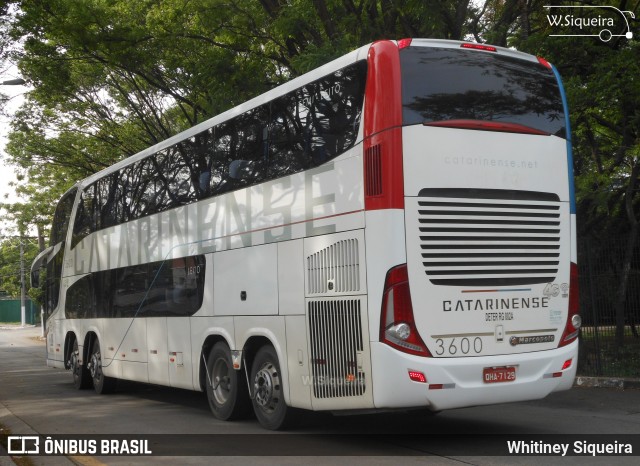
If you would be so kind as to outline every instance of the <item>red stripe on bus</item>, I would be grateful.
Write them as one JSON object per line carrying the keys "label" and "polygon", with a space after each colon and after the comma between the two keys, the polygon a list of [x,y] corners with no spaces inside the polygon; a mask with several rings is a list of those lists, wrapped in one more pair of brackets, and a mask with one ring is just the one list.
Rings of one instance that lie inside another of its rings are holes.
{"label": "red stripe on bus", "polygon": [[400,60],[398,46],[392,41],[381,41],[373,43],[368,52],[368,65],[364,115],[364,162],[365,210],[394,209],[404,209],[404,202],[402,148],[402,112]]}

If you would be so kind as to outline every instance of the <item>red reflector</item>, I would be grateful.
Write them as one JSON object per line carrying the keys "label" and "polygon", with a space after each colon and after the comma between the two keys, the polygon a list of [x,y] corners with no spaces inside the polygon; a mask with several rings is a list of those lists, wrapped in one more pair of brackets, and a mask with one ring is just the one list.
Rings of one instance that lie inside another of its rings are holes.
{"label": "red reflector", "polygon": [[558,378],[563,376],[562,372],[555,372],[557,373],[553,373],[552,376],[554,378]]}
{"label": "red reflector", "polygon": [[414,371],[408,371],[409,377],[412,381],[423,383],[424,383],[428,382],[424,374],[420,372]]}
{"label": "red reflector", "polygon": [[497,51],[496,47],[479,44],[473,43],[463,43],[460,48],[479,50],[494,52],[498,52]]}
{"label": "red reflector", "polygon": [[550,69],[552,69],[552,67],[550,63],[543,58],[541,57],[537,57],[538,60],[540,64],[541,64],[547,68]]}
{"label": "red reflector", "polygon": [[571,367],[572,363],[572,359],[570,359],[565,361],[562,367],[562,370],[565,370]]}
{"label": "red reflector", "polygon": [[410,38],[405,38],[398,41],[398,49],[400,49],[400,50],[408,47],[411,45],[412,39]]}
{"label": "red reflector", "polygon": [[444,389],[444,385],[442,384],[430,384],[429,387],[430,390]]}

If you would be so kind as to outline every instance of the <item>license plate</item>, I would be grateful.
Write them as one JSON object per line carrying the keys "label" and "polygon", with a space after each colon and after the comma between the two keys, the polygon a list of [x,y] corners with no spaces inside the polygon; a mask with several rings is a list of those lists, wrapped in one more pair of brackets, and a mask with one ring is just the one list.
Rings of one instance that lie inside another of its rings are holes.
{"label": "license plate", "polygon": [[494,383],[511,382],[516,380],[516,367],[489,367],[483,369],[483,379],[484,383]]}

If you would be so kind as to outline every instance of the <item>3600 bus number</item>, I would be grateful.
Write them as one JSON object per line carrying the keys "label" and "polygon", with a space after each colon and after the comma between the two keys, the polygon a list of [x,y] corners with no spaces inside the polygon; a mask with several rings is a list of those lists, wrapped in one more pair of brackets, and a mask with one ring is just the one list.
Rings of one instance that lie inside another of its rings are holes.
{"label": "3600 bus number", "polygon": [[440,338],[436,340],[436,347],[435,354],[439,356],[448,355],[453,356],[457,355],[480,354],[482,351],[483,346],[482,339],[479,337],[470,338],[464,337],[462,338],[458,338],[444,339]]}

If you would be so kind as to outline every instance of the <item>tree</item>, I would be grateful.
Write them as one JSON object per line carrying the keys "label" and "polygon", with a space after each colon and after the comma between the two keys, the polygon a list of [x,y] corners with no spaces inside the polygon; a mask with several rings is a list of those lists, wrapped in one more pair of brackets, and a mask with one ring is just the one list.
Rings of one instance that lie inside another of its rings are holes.
{"label": "tree", "polygon": [[[591,237],[606,243],[611,236],[627,235],[627,244],[618,272],[618,287],[615,296],[616,344],[619,348],[623,346],[628,282],[632,266],[633,255],[638,243],[640,211],[640,198],[638,194],[638,177],[640,169],[640,47],[636,40],[628,40],[624,37],[613,37],[608,43],[596,38],[578,37],[566,37],[550,38],[550,34],[559,32],[549,22],[545,12],[528,11],[519,33],[513,36],[511,43],[524,51],[534,51],[557,63],[559,71],[564,77],[570,108],[571,121],[573,132],[574,170],[578,203],[578,236]],[[637,18],[640,13],[640,3],[621,1],[614,5],[621,10],[633,10]],[[582,14],[605,14],[607,10],[587,9]],[[563,33],[585,34],[576,27]],[[638,20],[630,18],[631,25],[638,24]]]}
{"label": "tree", "polygon": [[[0,289],[7,292],[8,297],[20,298],[21,294],[21,267],[24,267],[25,290],[29,290],[29,265],[38,253],[37,241],[29,238],[13,237],[2,237],[0,244]],[[20,246],[22,242],[23,252],[23,256],[21,259]]]}
{"label": "tree", "polygon": [[186,4],[180,0],[131,2],[127,0],[108,2],[59,0],[36,2],[26,1],[3,2],[4,13],[12,17],[2,38],[25,44],[22,51],[13,51],[11,58],[19,62],[22,73],[34,87],[21,111],[16,114],[7,154],[31,187],[20,188],[27,201],[11,210],[25,223],[36,210],[36,222],[51,216],[56,198],[76,180],[82,178],[300,74],[367,42],[387,37],[432,36],[459,39],[463,33],[469,1],[341,1],[333,0],[295,1],[273,0],[247,1],[197,0]]}
{"label": "tree", "polygon": [[[23,75],[35,87],[21,111],[16,115],[7,151],[12,162],[31,185],[19,187],[26,201],[10,210],[18,221],[47,224],[57,198],[75,181],[158,142],[370,41],[386,38],[421,37],[452,39],[471,38],[540,55],[557,64],[564,79],[571,112],[578,210],[579,234],[604,239],[613,232],[628,233],[629,241],[620,272],[620,287],[617,294],[619,336],[624,328],[624,305],[632,255],[638,241],[639,202],[638,195],[640,104],[640,48],[637,41],[616,36],[607,42],[587,37],[550,37],[558,30],[549,21],[545,0],[487,0],[479,3],[466,0],[198,0],[82,1],[66,0],[32,1],[1,1],[0,12],[9,18],[0,29],[0,50],[18,62]],[[612,5],[640,16],[640,3],[621,0]],[[22,52],[2,46],[11,42],[24,44]],[[636,30],[639,20],[627,17]],[[603,13],[591,7],[592,14]],[[575,33],[584,32],[574,25]]]}

